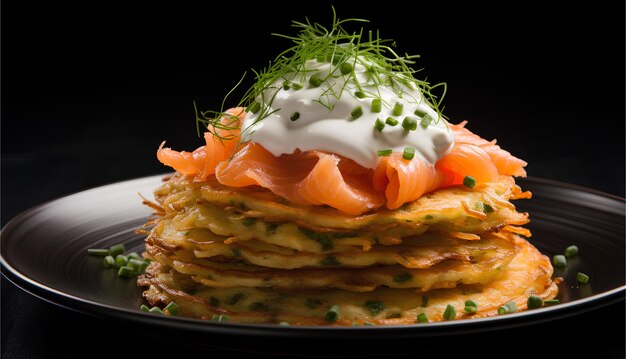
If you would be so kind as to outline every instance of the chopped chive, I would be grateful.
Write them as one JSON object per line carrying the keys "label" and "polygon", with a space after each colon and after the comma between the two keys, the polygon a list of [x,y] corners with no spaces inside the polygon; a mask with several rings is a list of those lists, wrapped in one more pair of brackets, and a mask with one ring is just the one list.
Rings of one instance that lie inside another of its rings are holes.
{"label": "chopped chive", "polygon": [[109,249],[110,253],[108,254],[114,257],[115,257],[120,254],[122,254],[125,252],[125,248],[124,244],[116,244],[118,245],[111,246]]}
{"label": "chopped chive", "polygon": [[135,252],[132,252],[128,254],[127,257],[129,260],[132,259],[134,259],[143,260],[143,259],[139,254]]}
{"label": "chopped chive", "polygon": [[340,307],[337,305],[332,305],[326,313],[325,317],[326,321],[331,322],[335,322],[338,320],[340,313]]}
{"label": "chopped chive", "polygon": [[547,306],[551,305],[560,304],[560,301],[557,299],[553,299],[551,300],[545,300],[544,303],[543,301],[544,305],[549,305]]}
{"label": "chopped chive", "polygon": [[589,276],[584,273],[580,272],[578,272],[576,278],[579,283],[585,284],[589,282]]}
{"label": "chopped chive", "polygon": [[149,264],[149,262],[143,261],[143,262],[139,267],[137,270],[137,274],[144,274]]}
{"label": "chopped chive", "polygon": [[385,123],[381,121],[381,120],[377,118],[375,122],[375,126],[374,126],[377,131],[382,132],[385,126]]}
{"label": "chopped chive", "polygon": [[131,277],[134,273],[134,272],[133,268],[127,266],[123,266],[119,268],[118,272],[118,276],[121,277],[127,278]]}
{"label": "chopped chive", "polygon": [[103,262],[104,267],[107,268],[113,267],[115,264],[115,260],[112,256],[108,255],[109,256],[104,257]]}
{"label": "chopped chive", "polygon": [[508,313],[508,308],[505,306],[500,306],[497,310],[498,315],[503,315]]}
{"label": "chopped chive", "polygon": [[334,256],[330,255],[332,256],[327,256],[323,258],[323,259],[319,261],[319,264],[323,266],[336,266],[341,265],[340,261]]}
{"label": "chopped chive", "polygon": [[158,307],[155,306],[155,307],[150,308],[149,311],[151,313],[164,314],[162,310]]}
{"label": "chopped chive", "polygon": [[377,113],[381,112],[382,108],[381,99],[379,98],[375,98],[377,99],[373,99],[371,103],[371,111],[375,113]]}
{"label": "chopped chive", "polygon": [[290,326],[290,324],[288,322],[282,321],[277,324],[280,326]]}
{"label": "chopped chive", "polygon": [[163,309],[169,312],[169,314],[174,315],[178,315],[180,307],[179,309],[179,306],[173,301],[171,302]]}
{"label": "chopped chive", "polygon": [[493,213],[494,211],[493,207],[488,204],[484,203],[483,204],[483,208],[485,213]]}
{"label": "chopped chive", "polygon": [[261,107],[260,103],[256,101],[253,101],[246,109],[246,111],[253,114],[259,111]]}
{"label": "chopped chive", "polygon": [[372,315],[376,315],[384,311],[385,307],[384,302],[377,300],[369,300],[365,302],[365,305]]}
{"label": "chopped chive", "polygon": [[269,235],[275,234],[277,229],[279,225],[278,223],[266,223],[265,227],[266,231],[266,234]]}
{"label": "chopped chive", "polygon": [[443,318],[446,320],[454,320],[456,316],[456,310],[454,306],[450,304],[448,304],[443,314]]}
{"label": "chopped chive", "polygon": [[366,94],[360,91],[355,92],[354,94],[356,97],[361,99],[366,97]]}
{"label": "chopped chive", "polygon": [[242,293],[235,293],[228,302],[229,305],[233,305],[237,304],[240,300],[244,298],[244,294]]}
{"label": "chopped chive", "polygon": [[403,159],[410,160],[411,160],[414,158],[415,152],[415,148],[411,147],[405,147],[403,151]]}
{"label": "chopped chive", "polygon": [[472,300],[468,300],[464,302],[465,306],[471,306],[476,308],[478,307],[476,302]]}
{"label": "chopped chive", "polygon": [[303,88],[303,85],[299,83],[291,83],[291,87],[295,90],[299,90]]}
{"label": "chopped chive", "polygon": [[347,62],[343,62],[345,63],[341,64],[340,69],[341,74],[346,75],[352,72],[353,70],[353,65]]}
{"label": "chopped chive", "polygon": [[375,324],[367,321],[366,321],[362,324],[365,326],[375,326]]}
{"label": "chopped chive", "polygon": [[261,312],[265,312],[269,311],[269,307],[264,303],[260,302],[254,302],[249,305],[249,310],[252,311]]}
{"label": "chopped chive", "polygon": [[246,227],[250,227],[254,225],[256,223],[257,219],[258,218],[252,217],[247,217],[242,220],[242,224]]}
{"label": "chopped chive", "polygon": [[398,124],[398,120],[395,119],[391,117],[387,117],[386,121],[384,122],[388,125],[392,126],[396,126]]}
{"label": "chopped chive", "polygon": [[105,257],[109,255],[109,250],[107,249],[103,249],[91,248],[87,250],[89,255],[101,257]]}
{"label": "chopped chive", "polygon": [[410,281],[413,277],[411,273],[406,272],[401,274],[393,276],[393,281],[398,283],[402,283]]}
{"label": "chopped chive", "polygon": [[407,131],[412,131],[416,130],[417,126],[417,119],[414,117],[408,116],[403,119],[402,124],[403,129]]}
{"label": "chopped chive", "polygon": [[122,254],[120,254],[115,257],[115,267],[119,268],[120,267],[125,266],[128,264],[128,260],[126,256]]}
{"label": "chopped chive", "polygon": [[565,256],[568,258],[572,257],[578,254],[579,250],[579,248],[575,245],[570,245],[572,246],[568,246],[565,251]]}
{"label": "chopped chive", "polygon": [[309,79],[309,84],[313,87],[319,87],[323,82],[323,81],[317,74],[313,74]]}
{"label": "chopped chive", "polygon": [[470,176],[465,176],[463,180],[463,185],[469,188],[474,188],[476,184],[476,181],[474,177]]}
{"label": "chopped chive", "polygon": [[316,308],[322,304],[321,300],[313,298],[306,298],[304,303],[306,307],[313,309]]}
{"label": "chopped chive", "polygon": [[383,150],[378,150],[377,153],[378,156],[388,156],[392,154],[392,149],[381,149]]}
{"label": "chopped chive", "polygon": [[149,312],[150,310],[150,308],[144,304],[143,303],[140,307],[140,310],[143,312]]}
{"label": "chopped chive", "polygon": [[134,258],[129,260],[127,266],[131,268],[132,268],[135,273],[139,274],[140,270],[141,267],[145,265],[145,262],[142,260],[134,259]]}
{"label": "chopped chive", "polygon": [[295,121],[299,119],[300,118],[300,114],[299,112],[295,112],[290,116],[290,120],[293,121]]}
{"label": "chopped chive", "polygon": [[361,106],[357,106],[351,111],[351,115],[352,119],[356,119],[363,115],[363,110]]}
{"label": "chopped chive", "polygon": [[424,296],[421,297],[421,307],[427,307],[428,305],[429,297],[424,295]]}
{"label": "chopped chive", "polygon": [[215,314],[212,316],[212,320],[214,321],[221,322],[227,322],[229,321],[229,317],[227,315],[221,314]]}
{"label": "chopped chive", "polygon": [[288,81],[284,81],[282,86],[284,90],[289,90],[290,88],[289,82]]}
{"label": "chopped chive", "polygon": [[232,248],[231,250],[232,254],[236,257],[241,257],[241,253],[240,249],[236,248]]}
{"label": "chopped chive", "polygon": [[542,307],[544,303],[543,299],[540,297],[535,295],[531,295],[528,299],[527,301],[527,305],[529,309],[534,309]]}
{"label": "chopped chive", "polygon": [[513,301],[509,301],[511,302],[506,303],[507,308],[508,306],[509,312],[510,313],[514,313],[518,310],[515,302]]}
{"label": "chopped chive", "polygon": [[420,108],[417,108],[414,112],[415,115],[419,117],[422,117],[428,113],[424,110]]}
{"label": "chopped chive", "polygon": [[425,129],[426,128],[429,126],[432,121],[432,119],[429,115],[425,115],[420,122],[420,126]]}
{"label": "chopped chive", "polygon": [[419,313],[421,314],[417,315],[417,322],[424,323],[428,323],[429,321],[425,313]]}
{"label": "chopped chive", "polygon": [[217,298],[213,296],[212,295],[209,299],[209,302],[212,307],[219,307],[220,305],[220,300]]}
{"label": "chopped chive", "polygon": [[467,304],[464,308],[465,312],[469,314],[474,314],[478,311],[477,307],[471,306],[467,306]]}
{"label": "chopped chive", "polygon": [[555,267],[557,267],[561,268],[566,267],[567,263],[566,257],[563,255],[562,255],[558,254],[560,255],[555,255],[553,258],[553,263]]}
{"label": "chopped chive", "polygon": [[399,116],[402,114],[403,110],[403,103],[399,102],[396,102],[392,111],[392,115],[395,116]]}

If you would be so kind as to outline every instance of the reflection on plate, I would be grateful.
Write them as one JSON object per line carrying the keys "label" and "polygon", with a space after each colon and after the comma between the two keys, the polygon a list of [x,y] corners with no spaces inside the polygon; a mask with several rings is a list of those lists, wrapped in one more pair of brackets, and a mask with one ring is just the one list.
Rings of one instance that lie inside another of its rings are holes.
{"label": "reflection on plate", "polygon": [[[149,208],[141,204],[138,192],[149,198],[153,189],[159,185],[163,174],[109,185],[74,194],[35,207],[17,216],[4,227],[1,239],[2,273],[10,280],[28,292],[50,302],[82,312],[198,332],[267,336],[274,335],[301,337],[312,334],[334,336],[339,330],[344,338],[353,336],[361,338],[399,335],[403,337],[452,334],[490,330],[551,320],[583,312],[624,299],[625,283],[624,199],[595,191],[558,182],[532,178],[518,181],[523,189],[533,192],[533,200],[518,201],[519,211],[530,211],[533,237],[529,240],[543,253],[549,256],[562,253],[567,246],[574,244],[580,248],[580,255],[569,260],[566,269],[555,268],[555,275],[566,279],[559,287],[559,305],[498,317],[404,326],[362,327],[290,327],[221,323],[182,318],[157,316],[138,311],[143,299],[134,279],[119,279],[114,271],[104,269],[100,258],[86,256],[87,248],[105,248],[117,243],[125,243],[127,250],[140,252],[143,248],[143,236],[135,233],[151,213]],[[591,279],[587,285],[579,285],[575,279],[578,271],[588,274]]]}

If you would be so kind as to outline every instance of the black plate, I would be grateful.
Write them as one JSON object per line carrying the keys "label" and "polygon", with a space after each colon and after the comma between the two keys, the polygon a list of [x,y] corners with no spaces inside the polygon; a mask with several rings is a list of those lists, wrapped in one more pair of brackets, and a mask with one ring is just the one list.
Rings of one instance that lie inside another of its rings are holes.
{"label": "black plate", "polygon": [[[258,338],[284,337],[305,338],[309,336],[348,339],[421,337],[486,331],[547,321],[577,314],[624,299],[625,287],[625,199],[568,184],[534,178],[519,180],[520,186],[534,193],[533,200],[517,201],[519,210],[531,212],[532,243],[549,256],[563,252],[568,245],[575,244],[580,248],[579,256],[569,259],[567,269],[556,269],[555,276],[565,277],[558,297],[563,304],[530,311],[491,318],[402,326],[330,328],[326,327],[290,327],[220,323],[147,314],[138,310],[142,303],[141,292],[132,279],[119,279],[114,271],[104,269],[99,258],[86,256],[87,249],[94,247],[105,248],[117,243],[125,242],[127,250],[142,251],[144,237],[135,233],[152,211],[141,203],[138,193],[150,198],[152,190],[160,184],[163,174],[113,184],[77,193],[34,207],[11,220],[2,230],[1,245],[2,274],[27,292],[52,303],[80,312],[191,332],[230,335],[252,335]],[[575,278],[578,271],[590,275],[590,284],[578,285]]]}

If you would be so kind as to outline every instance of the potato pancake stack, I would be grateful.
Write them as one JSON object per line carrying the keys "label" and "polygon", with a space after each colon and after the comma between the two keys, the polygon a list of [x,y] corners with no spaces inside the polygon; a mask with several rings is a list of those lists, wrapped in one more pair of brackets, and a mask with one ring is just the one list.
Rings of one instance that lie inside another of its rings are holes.
{"label": "potato pancake stack", "polygon": [[[518,310],[525,310],[530,294],[551,300],[558,291],[551,279],[552,267],[548,258],[542,255],[520,235],[530,236],[529,230],[518,227],[528,222],[528,215],[516,211],[510,200],[530,197],[529,192],[522,192],[511,176],[501,176],[498,182],[479,185],[471,189],[460,186],[436,190],[395,210],[381,209],[358,216],[347,215],[331,207],[293,204],[261,187],[232,188],[223,185],[213,178],[200,182],[176,173],[154,191],[158,217],[146,241],[146,255],[152,262],[145,275],[139,278],[138,284],[146,288],[144,296],[151,305],[163,306],[173,301],[180,307],[180,315],[211,320],[298,325],[363,325],[400,324],[498,315],[498,308],[512,301]],[[464,311],[466,301],[474,302],[476,310]]]}

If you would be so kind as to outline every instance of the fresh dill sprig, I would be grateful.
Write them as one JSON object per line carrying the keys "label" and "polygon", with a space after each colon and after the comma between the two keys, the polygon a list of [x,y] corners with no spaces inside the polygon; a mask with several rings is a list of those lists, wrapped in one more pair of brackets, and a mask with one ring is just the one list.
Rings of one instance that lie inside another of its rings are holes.
{"label": "fresh dill sprig", "polygon": [[[260,104],[259,112],[255,116],[254,121],[241,131],[241,143],[246,142],[247,130],[280,109],[271,109],[274,98],[283,85],[295,83],[305,84],[307,75],[306,61],[313,60],[329,62],[333,66],[327,76],[320,80],[325,81],[331,77],[349,76],[359,92],[375,98],[382,98],[378,86],[388,86],[399,98],[410,96],[405,89],[419,89],[438,115],[435,124],[443,117],[441,103],[446,92],[446,83],[431,85],[425,80],[416,79],[413,75],[422,70],[414,70],[411,66],[420,55],[398,55],[394,49],[396,43],[390,39],[381,39],[378,31],[368,31],[365,37],[363,27],[357,32],[349,32],[343,27],[349,23],[359,22],[364,23],[369,20],[355,18],[339,19],[333,6],[333,20],[330,29],[305,17],[304,22],[293,21],[292,26],[300,31],[296,36],[272,33],[272,35],[292,41],[293,46],[283,51],[261,71],[252,70],[256,81],[244,94],[237,105],[247,108],[255,103]],[[207,128],[215,136],[221,140],[230,140],[233,136],[223,136],[221,130],[233,130],[239,122],[221,120],[225,116],[232,116],[225,113],[224,106],[226,99],[243,81],[245,74],[224,99],[220,111],[212,111],[198,112],[195,104],[197,129],[199,134],[201,125]],[[334,84],[330,84],[316,101],[331,111],[334,105],[332,98],[340,98],[346,89],[347,80],[341,88],[334,88]],[[364,67],[369,78],[373,83],[377,93],[364,90],[354,70],[358,63]],[[442,86],[441,95],[437,96],[434,91]],[[391,105],[383,102],[387,106]]]}

